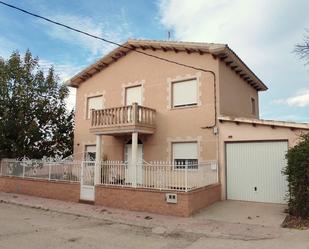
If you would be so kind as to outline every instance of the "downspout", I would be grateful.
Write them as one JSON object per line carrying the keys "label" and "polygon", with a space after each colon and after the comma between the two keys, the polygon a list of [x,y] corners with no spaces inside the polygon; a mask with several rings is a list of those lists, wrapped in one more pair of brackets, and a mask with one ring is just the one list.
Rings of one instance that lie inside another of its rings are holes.
{"label": "downspout", "polygon": [[213,132],[216,137],[217,137],[216,142],[217,149],[216,152],[216,157],[218,174],[218,178],[219,182],[221,182],[219,162],[219,148],[220,150],[219,141],[219,134],[217,124],[217,80],[215,72],[210,70],[204,70],[204,72],[207,72],[213,75],[214,89],[214,117],[213,124],[203,127],[200,128],[203,129],[213,129]]}

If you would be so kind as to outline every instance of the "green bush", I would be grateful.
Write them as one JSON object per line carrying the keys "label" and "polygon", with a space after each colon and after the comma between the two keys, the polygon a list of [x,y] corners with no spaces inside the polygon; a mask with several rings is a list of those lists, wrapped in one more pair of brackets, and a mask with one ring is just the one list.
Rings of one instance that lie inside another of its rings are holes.
{"label": "green bush", "polygon": [[287,176],[287,178],[289,189],[289,199],[288,203],[289,207],[289,213],[295,216],[305,218],[309,218],[309,133],[301,135],[299,143],[294,147],[289,149],[286,157],[288,162],[286,167],[283,173]]}

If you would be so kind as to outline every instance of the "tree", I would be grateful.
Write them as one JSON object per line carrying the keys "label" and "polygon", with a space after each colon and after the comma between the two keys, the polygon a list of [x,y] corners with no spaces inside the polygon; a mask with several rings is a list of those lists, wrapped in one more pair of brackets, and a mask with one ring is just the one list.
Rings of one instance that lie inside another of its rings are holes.
{"label": "tree", "polygon": [[308,64],[309,62],[309,30],[307,30],[307,34],[304,36],[303,43],[297,44],[295,47],[294,52],[298,54],[302,60],[303,58]]}
{"label": "tree", "polygon": [[298,144],[292,148],[289,149],[286,157],[288,161],[287,166],[283,172],[287,177],[289,188],[289,213],[294,216],[299,217],[305,218],[309,218],[309,133],[302,135]]}
{"label": "tree", "polygon": [[65,101],[68,95],[68,87],[59,83],[59,79],[52,66],[45,75],[39,65],[39,59],[33,57],[30,51],[27,51],[22,59],[18,52],[13,52],[8,60],[0,59],[0,158],[8,157],[12,158],[25,156],[31,158],[41,158],[44,156],[61,156],[65,157],[72,154],[73,146],[73,127],[74,113],[67,110]]}

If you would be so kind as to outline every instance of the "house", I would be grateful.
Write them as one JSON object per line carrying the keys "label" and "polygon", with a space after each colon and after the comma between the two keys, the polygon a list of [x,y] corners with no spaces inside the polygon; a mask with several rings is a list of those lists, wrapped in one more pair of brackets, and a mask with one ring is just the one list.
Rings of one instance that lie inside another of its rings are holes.
{"label": "house", "polygon": [[283,203],[287,188],[287,183],[281,172],[286,163],[285,156],[288,147],[294,145],[301,133],[309,131],[309,125],[289,122],[268,121],[259,119],[259,91],[266,91],[267,87],[227,45],[221,44],[164,41],[128,40],[125,44],[115,49],[92,65],[86,68],[69,80],[68,85],[77,89],[76,102],[74,152],[75,160],[83,160],[81,187],[81,199],[109,206],[134,210],[187,216],[216,201],[226,199]]}

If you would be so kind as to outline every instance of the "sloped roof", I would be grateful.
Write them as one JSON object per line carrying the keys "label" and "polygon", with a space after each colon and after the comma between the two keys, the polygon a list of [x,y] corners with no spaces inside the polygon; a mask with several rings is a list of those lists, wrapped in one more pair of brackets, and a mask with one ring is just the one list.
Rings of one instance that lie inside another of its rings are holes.
{"label": "sloped roof", "polygon": [[266,85],[252,72],[249,68],[236,54],[236,53],[225,44],[205,43],[189,42],[167,41],[143,40],[129,40],[112,51],[91,65],[84,69],[67,81],[68,86],[77,87],[82,83],[97,73],[103,70],[111,64],[115,62],[122,57],[135,50],[143,51],[148,50],[154,51],[159,50],[166,52],[170,51],[178,53],[179,52],[184,52],[189,54],[194,53],[204,54],[208,53],[224,62],[250,85],[260,92],[268,89]]}

